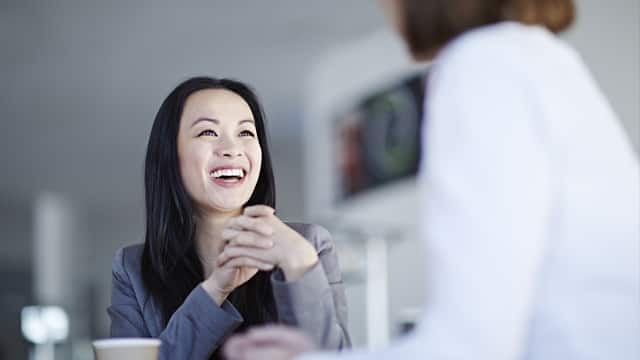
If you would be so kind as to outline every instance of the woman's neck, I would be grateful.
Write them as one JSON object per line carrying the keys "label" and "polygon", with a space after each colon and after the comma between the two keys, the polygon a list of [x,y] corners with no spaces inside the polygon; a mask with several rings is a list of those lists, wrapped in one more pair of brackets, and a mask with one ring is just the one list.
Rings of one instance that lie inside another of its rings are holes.
{"label": "woman's neck", "polygon": [[197,252],[204,269],[205,279],[209,276],[213,270],[215,260],[225,244],[222,239],[222,232],[228,220],[233,217],[241,215],[242,209],[236,211],[224,213],[218,212],[200,212],[196,218],[196,224],[195,243]]}

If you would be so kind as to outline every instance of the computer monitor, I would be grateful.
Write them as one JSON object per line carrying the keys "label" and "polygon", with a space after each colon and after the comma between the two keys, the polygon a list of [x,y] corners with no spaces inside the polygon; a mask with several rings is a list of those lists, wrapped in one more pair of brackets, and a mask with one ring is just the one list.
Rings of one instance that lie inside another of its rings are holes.
{"label": "computer monitor", "polygon": [[424,97],[424,74],[420,73],[410,76],[365,96],[337,116],[334,123],[334,132],[336,140],[336,151],[339,180],[338,200],[343,200],[400,179],[413,176],[417,173],[420,158],[422,118]]}

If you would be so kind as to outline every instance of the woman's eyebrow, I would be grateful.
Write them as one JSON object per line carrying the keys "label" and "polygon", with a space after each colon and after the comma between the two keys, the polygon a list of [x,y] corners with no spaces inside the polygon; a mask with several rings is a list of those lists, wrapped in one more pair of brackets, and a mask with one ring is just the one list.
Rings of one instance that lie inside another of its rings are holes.
{"label": "woman's eyebrow", "polygon": [[255,125],[255,121],[252,119],[247,119],[239,121],[238,125],[241,125],[245,123],[249,123]]}
{"label": "woman's eyebrow", "polygon": [[[220,122],[219,120],[214,118],[201,117],[196,120],[195,120],[191,126],[192,127],[193,127],[197,124],[204,121],[213,123],[219,126]],[[255,126],[255,121],[252,119],[243,119],[245,120],[240,120],[237,125],[243,125],[241,124],[247,123],[251,124]]]}
{"label": "woman's eyebrow", "polygon": [[213,118],[201,117],[200,117],[192,123],[191,127],[192,127],[199,123],[203,121],[211,122],[217,125],[219,125],[219,120]]}

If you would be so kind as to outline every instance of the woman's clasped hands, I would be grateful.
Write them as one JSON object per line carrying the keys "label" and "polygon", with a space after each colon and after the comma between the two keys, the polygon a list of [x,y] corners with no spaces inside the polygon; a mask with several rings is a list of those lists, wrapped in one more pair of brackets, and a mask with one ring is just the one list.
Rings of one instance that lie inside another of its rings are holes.
{"label": "woman's clasped hands", "polygon": [[214,297],[217,303],[221,304],[232,291],[250,279],[259,271],[269,271],[275,268],[281,269],[287,281],[294,281],[298,279],[318,262],[318,256],[314,247],[303,237],[284,223],[276,216],[273,208],[263,205],[257,205],[244,208],[242,215],[230,219],[226,224],[222,232],[223,246],[212,264],[213,272],[203,283],[205,290]]}

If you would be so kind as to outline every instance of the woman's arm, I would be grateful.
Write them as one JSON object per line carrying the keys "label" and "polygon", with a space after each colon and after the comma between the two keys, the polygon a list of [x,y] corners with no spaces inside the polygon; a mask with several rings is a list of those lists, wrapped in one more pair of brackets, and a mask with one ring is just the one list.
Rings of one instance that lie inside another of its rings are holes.
{"label": "woman's arm", "polygon": [[350,347],[351,343],[347,329],[347,307],[341,273],[334,244],[328,231],[318,225],[311,225],[306,234],[312,244],[314,244],[318,253],[319,261],[299,278],[293,281],[286,281],[281,271],[274,272],[272,278],[272,285],[280,322],[284,324],[298,327],[307,333],[321,349],[341,349]]}
{"label": "woman's arm", "polygon": [[[243,321],[241,316],[229,302],[225,301],[220,308],[200,285],[196,287],[171,317],[165,329],[161,331],[157,337],[162,341],[160,352],[160,359],[206,359],[220,346],[222,341],[236,329]],[[111,319],[111,337],[153,337],[143,315],[143,311],[150,311],[148,294],[141,304],[133,287],[141,284],[134,284],[130,276],[137,271],[127,268],[126,255],[126,249],[120,249],[116,254],[113,262],[112,281],[112,294],[111,305],[108,309],[108,313]],[[154,318],[160,314],[154,313],[149,315]]]}

